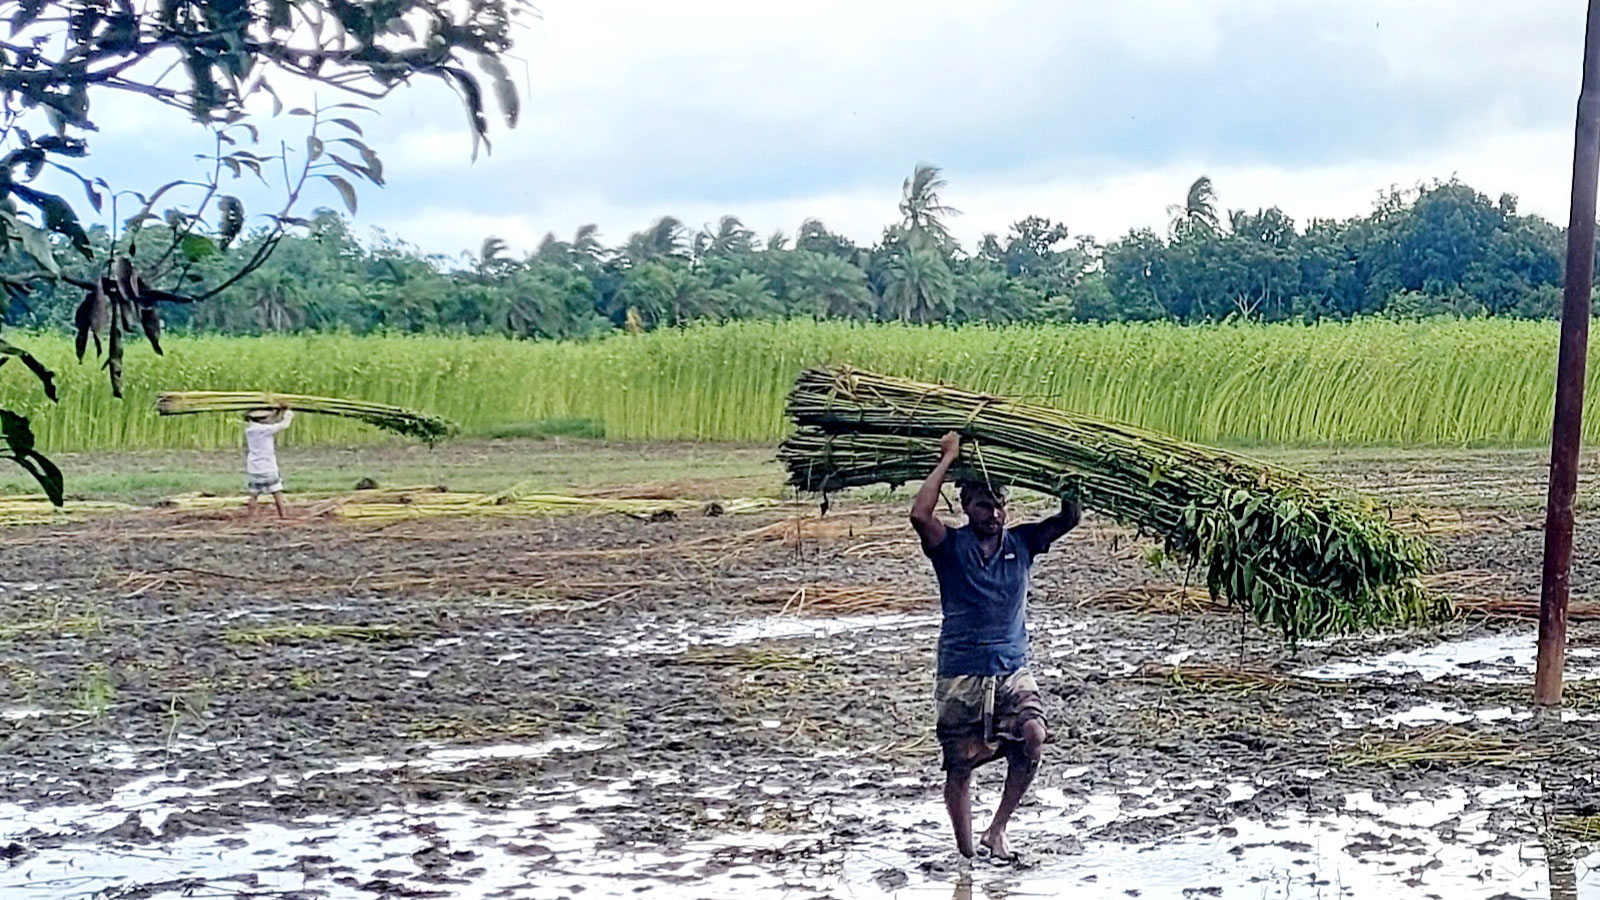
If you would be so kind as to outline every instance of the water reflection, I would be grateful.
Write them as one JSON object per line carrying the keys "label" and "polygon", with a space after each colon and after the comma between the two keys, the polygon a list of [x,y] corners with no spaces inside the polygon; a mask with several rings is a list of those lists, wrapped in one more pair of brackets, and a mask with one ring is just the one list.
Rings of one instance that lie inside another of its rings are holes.
{"label": "water reflection", "polygon": [[[974,896],[973,891],[974,885],[971,871],[962,871],[957,876],[953,884],[952,900],[973,900]],[[982,883],[982,894],[983,900],[1007,900],[1011,895],[1006,882],[1000,878]]]}
{"label": "water reflection", "polygon": [[1566,842],[1547,835],[1546,842],[1546,853],[1551,900],[1577,900],[1578,895],[1577,890],[1576,863],[1572,847]]}

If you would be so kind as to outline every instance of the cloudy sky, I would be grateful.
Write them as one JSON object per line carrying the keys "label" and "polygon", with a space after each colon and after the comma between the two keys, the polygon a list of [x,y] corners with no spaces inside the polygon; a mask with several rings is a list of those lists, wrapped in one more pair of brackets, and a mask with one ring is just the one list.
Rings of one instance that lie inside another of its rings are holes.
{"label": "cloudy sky", "polygon": [[[364,191],[357,229],[380,228],[433,252],[456,253],[493,234],[526,251],[551,229],[564,237],[585,222],[599,223],[604,240],[618,243],[659,215],[673,214],[695,227],[732,212],[763,235],[813,216],[861,241],[873,241],[894,217],[900,183],[919,160],[944,167],[956,234],[968,242],[1030,213],[1063,220],[1073,232],[1109,239],[1137,226],[1159,226],[1195,175],[1210,174],[1228,209],[1279,205],[1297,219],[1360,214],[1385,187],[1456,175],[1489,194],[1517,193],[1524,209],[1564,222],[1584,9],[1576,0],[1485,3],[1460,0],[814,0],[799,3],[758,0],[539,0],[509,67],[525,92],[523,122],[510,132],[497,120],[492,153],[473,162],[465,118],[451,93],[435,85],[403,90],[382,103],[367,133],[387,164],[389,187]],[[123,102],[94,144],[97,165],[120,186],[146,188],[163,181],[192,140],[180,121]],[[338,205],[330,189],[312,203]]]}

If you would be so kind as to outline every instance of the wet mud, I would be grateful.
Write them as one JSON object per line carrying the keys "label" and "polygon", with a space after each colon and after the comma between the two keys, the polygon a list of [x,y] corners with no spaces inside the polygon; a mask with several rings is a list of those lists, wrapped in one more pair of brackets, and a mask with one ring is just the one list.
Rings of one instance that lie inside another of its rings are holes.
{"label": "wet mud", "polygon": [[[1184,572],[1151,570],[1132,535],[1093,521],[1039,561],[1031,613],[1034,665],[1054,733],[1040,777],[1010,830],[1018,861],[960,860],[947,833],[931,719],[931,654],[938,627],[932,579],[896,506],[848,502],[820,520],[804,505],[746,515],[411,521],[376,528],[335,521],[263,522],[151,513],[0,532],[0,571],[25,575],[0,589],[0,892],[5,898],[174,897],[1239,897],[1547,898],[1569,881],[1581,896],[1593,859],[1584,833],[1550,829],[1600,812],[1592,734],[1600,713],[1600,625],[1574,623],[1568,706],[1538,717],[1529,707],[1534,621],[1481,613],[1413,633],[1312,642],[1297,649],[1180,589]],[[1491,517],[1445,516],[1443,589],[1511,597],[1536,596],[1540,532],[1532,513],[1502,512]],[[977,780],[979,828],[997,800],[1003,767],[988,767]],[[1600,541],[1581,537],[1574,585],[1595,584]]]}

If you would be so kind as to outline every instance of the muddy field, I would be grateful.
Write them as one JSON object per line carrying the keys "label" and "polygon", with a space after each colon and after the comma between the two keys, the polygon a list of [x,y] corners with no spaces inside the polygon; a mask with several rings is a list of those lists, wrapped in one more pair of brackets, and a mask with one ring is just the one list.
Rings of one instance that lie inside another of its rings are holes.
{"label": "muddy field", "polygon": [[[1338,477],[1397,496],[1448,555],[1436,587],[1461,596],[1473,612],[1431,631],[1286,648],[1183,586],[1183,571],[1151,570],[1132,535],[1092,518],[1039,564],[1031,616],[1035,664],[1056,735],[1034,790],[1011,828],[1018,863],[960,862],[948,837],[930,721],[932,649],[938,626],[931,575],[904,522],[902,502],[840,498],[825,519],[803,503],[742,515],[418,519],[378,525],[317,518],[280,523],[160,510],[0,531],[0,730],[6,759],[0,816],[0,896],[9,898],[740,897],[1536,898],[1600,895],[1584,816],[1600,814],[1593,729],[1600,718],[1600,682],[1575,681],[1562,714],[1535,718],[1527,705],[1535,623],[1524,615],[1537,590],[1539,515],[1492,487],[1463,495],[1458,468],[1340,462]],[[1600,568],[1600,518],[1582,520],[1574,581],[1583,618]],[[1574,623],[1571,676],[1600,678],[1596,625]],[[998,798],[1001,769],[985,770],[976,795],[980,828]],[[1521,487],[1538,482],[1534,460],[1484,463]]]}

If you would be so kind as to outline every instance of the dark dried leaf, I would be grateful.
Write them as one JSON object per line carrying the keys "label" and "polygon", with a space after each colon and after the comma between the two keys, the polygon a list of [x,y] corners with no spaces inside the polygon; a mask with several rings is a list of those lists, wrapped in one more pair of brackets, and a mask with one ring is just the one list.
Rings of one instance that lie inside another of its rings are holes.
{"label": "dark dried leaf", "polygon": [[52,462],[35,449],[35,439],[27,418],[8,410],[0,409],[0,434],[8,448],[7,455],[33,476],[53,504],[59,506],[64,502],[64,480],[60,471]]}
{"label": "dark dried leaf", "polygon": [[319,176],[325,179],[338,190],[350,214],[354,215],[357,211],[357,197],[355,189],[347,180],[340,176],[330,174]]}
{"label": "dark dried leaf", "polygon": [[219,244],[225,250],[241,233],[244,222],[244,215],[242,202],[234,196],[222,196],[219,201],[221,220],[219,230]]}
{"label": "dark dried leaf", "polygon": [[121,329],[117,320],[121,316],[112,316],[106,365],[108,371],[113,397],[122,398],[123,348],[121,333]]}
{"label": "dark dried leaf", "polygon": [[140,308],[140,323],[144,333],[151,344],[152,348],[157,355],[164,355],[160,345],[160,339],[162,328],[162,322],[157,309],[153,304]]}
{"label": "dark dried leaf", "polygon": [[58,401],[57,390],[54,380],[54,373],[28,352],[0,338],[0,362],[13,357],[19,359],[40,381],[47,397],[53,402]]}
{"label": "dark dried leaf", "polygon": [[113,276],[119,298],[136,299],[138,295],[135,283],[135,273],[132,261],[128,256],[120,256],[113,262]]}

